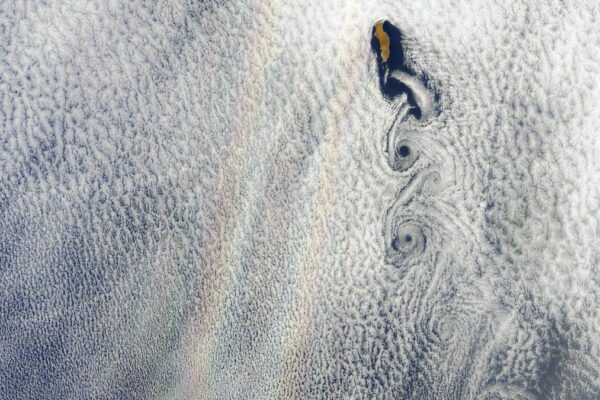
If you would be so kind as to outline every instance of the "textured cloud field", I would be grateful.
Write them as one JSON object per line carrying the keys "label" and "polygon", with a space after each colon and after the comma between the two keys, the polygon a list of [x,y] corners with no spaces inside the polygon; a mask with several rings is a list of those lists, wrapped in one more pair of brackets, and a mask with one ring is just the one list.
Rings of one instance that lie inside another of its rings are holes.
{"label": "textured cloud field", "polygon": [[[600,6],[591,1],[362,1],[156,1],[0,1],[0,399],[349,399],[600,400]],[[392,70],[398,49],[392,36],[390,54],[382,53],[391,24],[373,29],[384,18],[402,33],[403,65]]]}

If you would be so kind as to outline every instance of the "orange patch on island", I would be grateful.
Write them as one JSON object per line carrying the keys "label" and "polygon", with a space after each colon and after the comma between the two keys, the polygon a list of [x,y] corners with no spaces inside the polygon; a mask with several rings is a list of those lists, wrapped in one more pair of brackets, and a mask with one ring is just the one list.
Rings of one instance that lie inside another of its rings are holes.
{"label": "orange patch on island", "polygon": [[390,40],[388,34],[384,31],[383,27],[384,21],[380,21],[375,24],[375,28],[374,35],[378,41],[380,46],[380,51],[383,62],[387,62],[390,52]]}

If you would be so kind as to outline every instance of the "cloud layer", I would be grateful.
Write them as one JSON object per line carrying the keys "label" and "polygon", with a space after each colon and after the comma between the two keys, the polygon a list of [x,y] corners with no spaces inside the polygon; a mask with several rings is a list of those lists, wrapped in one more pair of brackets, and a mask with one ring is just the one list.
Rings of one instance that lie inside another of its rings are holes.
{"label": "cloud layer", "polygon": [[[600,399],[600,241],[599,237],[600,127],[600,32],[596,27],[600,9],[589,2],[542,2],[533,6],[509,1],[402,1],[208,2],[30,1],[0,2],[0,399],[391,399]],[[403,50],[410,77],[413,87],[438,108],[419,120],[407,110],[407,95],[390,98],[382,94],[377,59],[371,48],[372,25],[382,18],[393,22],[404,34]]]}

